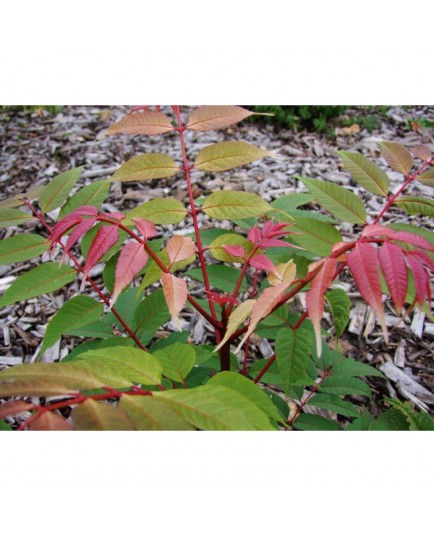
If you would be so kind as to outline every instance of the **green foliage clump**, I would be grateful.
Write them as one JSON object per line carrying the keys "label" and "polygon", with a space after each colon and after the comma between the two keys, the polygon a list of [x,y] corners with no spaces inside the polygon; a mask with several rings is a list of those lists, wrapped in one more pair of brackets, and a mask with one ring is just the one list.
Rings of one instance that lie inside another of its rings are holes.
{"label": "green foliage clump", "polygon": [[293,105],[289,106],[273,105],[259,105],[251,107],[255,112],[266,113],[273,113],[274,117],[260,116],[254,116],[249,120],[261,121],[288,128],[295,131],[302,129],[312,129],[318,132],[326,132],[329,127],[329,121],[345,112],[348,106],[318,105]]}

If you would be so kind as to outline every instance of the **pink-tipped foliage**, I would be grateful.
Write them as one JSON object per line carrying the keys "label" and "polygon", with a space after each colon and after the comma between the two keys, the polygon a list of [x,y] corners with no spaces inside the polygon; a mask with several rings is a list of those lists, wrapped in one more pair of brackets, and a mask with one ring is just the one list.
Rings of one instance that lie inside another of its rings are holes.
{"label": "pink-tipped foliage", "polygon": [[146,264],[148,259],[148,255],[144,249],[143,244],[138,243],[135,241],[131,241],[124,246],[121,251],[117,262],[115,274],[115,282],[114,289],[111,300],[111,306],[115,301],[124,288],[131,283],[134,278],[143,268]]}
{"label": "pink-tipped foliage", "polygon": [[284,231],[283,229],[291,224],[281,222],[275,223],[274,220],[269,220],[263,224],[262,230],[255,226],[250,230],[247,237],[249,241],[263,249],[273,247],[293,247],[299,249],[303,249],[299,247],[279,239],[276,237],[282,237],[288,234],[296,234],[290,231]]}
{"label": "pink-tipped foliage", "polygon": [[434,273],[434,262],[432,258],[429,255],[422,251],[418,250],[412,250],[410,251],[406,251],[407,256],[411,256],[415,257],[421,261],[430,271]]}
{"label": "pink-tipped foliage", "polygon": [[243,247],[239,245],[223,245],[222,247],[225,251],[227,253],[230,255],[244,259],[245,255],[245,251]]}
{"label": "pink-tipped foliage", "polygon": [[275,266],[271,260],[269,259],[264,255],[261,254],[254,257],[250,260],[250,265],[255,268],[257,269],[269,271],[273,271],[275,270]]}
{"label": "pink-tipped foliage", "polygon": [[420,308],[422,307],[424,302],[426,297],[430,304],[431,300],[431,295],[430,280],[429,275],[425,267],[415,258],[413,256],[407,255],[406,258],[407,263],[413,275],[414,282],[416,291],[416,298]]}
{"label": "pink-tipped foliage", "polygon": [[83,274],[84,278],[85,278],[93,267],[117,241],[119,238],[118,226],[105,225],[99,229],[90,246],[85,263]]}
{"label": "pink-tipped foliage", "polygon": [[321,323],[320,325],[324,310],[324,294],[329,287],[333,280],[337,264],[337,259],[329,256],[322,264],[321,268],[312,281],[310,289],[306,295],[306,303],[309,319],[311,320],[315,333],[318,357],[321,355]]}
{"label": "pink-tipped foliage", "polygon": [[407,291],[408,283],[407,267],[403,250],[398,246],[387,241],[378,249],[378,258],[392,299],[397,313],[400,314],[404,305]]}
{"label": "pink-tipped foliage", "polygon": [[143,218],[131,218],[134,223],[137,229],[144,235],[145,239],[150,239],[156,236],[157,232],[155,224],[152,222]]}
{"label": "pink-tipped foliage", "polygon": [[380,266],[376,248],[370,244],[361,242],[357,244],[347,257],[347,262],[354,278],[354,280],[364,300],[369,304],[381,323],[386,341],[388,340],[385,322],[385,317],[382,299],[382,294],[380,280]]}
{"label": "pink-tipped foliage", "polygon": [[90,218],[81,221],[72,232],[67,241],[64,247],[64,252],[62,257],[62,261],[70,250],[83,235],[89,230],[90,230],[96,221],[96,218]]}
{"label": "pink-tipped foliage", "polygon": [[362,231],[362,236],[366,237],[385,236],[398,241],[405,242],[412,245],[417,246],[421,248],[429,251],[434,252],[434,247],[429,241],[422,237],[416,234],[410,232],[402,231],[397,231],[379,224],[372,224],[374,225],[369,225]]}

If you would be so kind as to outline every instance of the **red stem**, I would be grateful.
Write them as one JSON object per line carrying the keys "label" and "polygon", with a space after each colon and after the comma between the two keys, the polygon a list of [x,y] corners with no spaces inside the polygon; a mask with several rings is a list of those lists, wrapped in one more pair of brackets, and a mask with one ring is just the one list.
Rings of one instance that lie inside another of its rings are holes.
{"label": "red stem", "polygon": [[323,374],[319,381],[312,389],[307,397],[302,401],[300,401],[300,404],[292,417],[292,418],[287,421],[288,425],[291,426],[295,420],[300,414],[302,410],[313,396],[318,390],[322,382],[331,374],[331,370],[326,370]]}

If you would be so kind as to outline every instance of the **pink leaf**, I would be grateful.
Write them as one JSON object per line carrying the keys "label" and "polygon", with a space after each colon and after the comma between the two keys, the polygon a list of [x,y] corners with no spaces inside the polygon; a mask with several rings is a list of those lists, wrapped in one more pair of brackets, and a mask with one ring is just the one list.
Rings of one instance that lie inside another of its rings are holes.
{"label": "pink leaf", "polygon": [[110,213],[101,213],[101,216],[108,218],[109,218],[120,221],[124,219],[126,217],[124,213],[120,212],[114,212]]}
{"label": "pink leaf", "polygon": [[180,331],[182,330],[179,320],[179,313],[183,308],[187,300],[187,284],[185,279],[176,278],[173,274],[163,273],[161,277],[162,286],[166,302],[173,321]]}
{"label": "pink leaf", "polygon": [[378,250],[378,256],[382,270],[397,313],[400,314],[404,305],[407,292],[408,283],[407,268],[405,261],[405,257],[402,249],[398,246],[386,241]]}
{"label": "pink leaf", "polygon": [[248,240],[254,244],[258,244],[261,240],[262,236],[260,229],[256,226],[254,226],[254,227],[250,229],[247,236]]}
{"label": "pink leaf", "polygon": [[132,241],[126,244],[122,249],[117,262],[115,276],[115,281],[114,290],[110,302],[110,306],[112,306],[121,292],[134,278],[142,269],[147,264],[148,256],[142,244]]}
{"label": "pink leaf", "polygon": [[190,237],[186,237],[179,235],[175,235],[168,241],[167,248],[168,255],[172,266],[175,262],[179,262],[189,258],[195,254],[195,245],[193,241]]}
{"label": "pink leaf", "polygon": [[77,209],[76,209],[62,219],[66,219],[70,217],[81,216],[95,216],[95,218],[98,214],[98,210],[97,207],[90,205],[86,205]]}
{"label": "pink leaf", "polygon": [[432,155],[431,151],[428,146],[424,145],[418,145],[420,146],[412,147],[410,150],[415,157],[420,159],[424,161],[429,161],[432,159]]}
{"label": "pink leaf", "polygon": [[386,342],[388,342],[388,335],[386,330],[384,308],[383,308],[381,287],[380,280],[380,267],[376,248],[367,243],[358,243],[354,248],[347,256],[347,262],[354,278],[356,284],[364,300],[370,305],[380,322]]}
{"label": "pink leaf", "polygon": [[266,288],[260,297],[253,306],[251,317],[248,329],[235,352],[238,352],[241,347],[247,339],[254,331],[260,321],[273,311],[273,310],[280,302],[289,287],[292,283],[292,281],[288,281],[273,287]]}
{"label": "pink leaf", "polygon": [[81,237],[93,226],[96,221],[96,218],[91,218],[82,220],[72,232],[67,241],[64,247],[64,251],[61,262],[62,262],[65,257],[70,250]]}
{"label": "pink leaf", "polygon": [[269,259],[264,255],[257,255],[250,260],[250,265],[255,268],[263,270],[271,271],[275,271],[275,266],[271,260]]}
{"label": "pink leaf", "polygon": [[243,247],[239,245],[223,245],[222,247],[225,251],[227,253],[230,255],[244,259],[245,255],[245,251]]}
{"label": "pink leaf", "polygon": [[279,239],[272,238],[270,239],[263,239],[261,243],[262,248],[279,247],[292,247],[298,249],[305,249],[303,248],[295,245],[291,243],[289,243]]}
{"label": "pink leaf", "polygon": [[317,349],[318,356],[321,356],[321,323],[320,325],[324,310],[324,294],[332,282],[335,273],[337,262],[336,258],[329,257],[324,261],[320,270],[313,278],[310,289],[306,295],[306,301],[308,316],[312,323],[315,332]]}
{"label": "pink leaf", "polygon": [[426,297],[431,297],[431,293],[429,276],[426,269],[416,259],[411,256],[407,256],[406,259],[408,265],[413,275],[415,286],[416,292],[416,296],[419,306],[422,307]]}
{"label": "pink leaf", "polygon": [[422,237],[413,233],[409,232],[400,231],[396,231],[393,239],[408,243],[429,251],[434,252],[434,247],[429,241]]}
{"label": "pink leaf", "polygon": [[93,267],[117,241],[119,238],[119,232],[117,226],[106,225],[99,229],[90,246],[85,263],[83,274],[83,280],[82,287],[89,272]]}
{"label": "pink leaf", "polygon": [[417,250],[412,250],[410,251],[406,251],[406,254],[418,258],[433,274],[434,272],[434,262],[431,257],[430,257],[424,252]]}
{"label": "pink leaf", "polygon": [[143,218],[131,218],[134,223],[137,229],[143,234],[146,239],[154,238],[157,234],[156,225],[152,222]]}
{"label": "pink leaf", "polygon": [[373,225],[368,225],[364,228],[362,232],[362,236],[364,237],[385,236],[392,237],[395,235],[396,231],[392,229],[382,225],[378,224],[371,224]]}

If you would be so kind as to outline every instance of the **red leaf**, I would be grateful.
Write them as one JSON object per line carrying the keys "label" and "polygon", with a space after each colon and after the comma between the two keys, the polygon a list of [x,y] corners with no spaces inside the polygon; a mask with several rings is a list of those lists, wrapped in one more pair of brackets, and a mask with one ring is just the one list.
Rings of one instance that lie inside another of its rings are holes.
{"label": "red leaf", "polygon": [[64,247],[64,252],[61,261],[62,262],[65,257],[70,250],[81,237],[93,226],[96,221],[96,218],[86,219],[81,221],[74,230],[69,237]]}
{"label": "red leaf", "polygon": [[264,255],[257,255],[250,260],[250,265],[255,268],[263,270],[271,271],[275,271],[275,266],[271,260],[269,259]]}
{"label": "red leaf", "polygon": [[367,243],[358,243],[354,248],[347,256],[347,262],[354,278],[356,284],[364,300],[370,305],[380,322],[386,342],[388,342],[388,335],[386,330],[384,308],[383,308],[381,287],[380,280],[380,267],[376,248]]}
{"label": "red leaf", "polygon": [[82,287],[89,272],[93,267],[117,241],[119,238],[119,232],[117,226],[106,225],[99,229],[90,246],[86,260],[83,273],[83,280]]}
{"label": "red leaf", "polygon": [[260,230],[257,226],[254,226],[254,227],[250,229],[247,236],[248,240],[254,244],[258,244],[262,238],[262,234]]}
{"label": "red leaf", "polygon": [[152,222],[143,218],[131,218],[134,223],[137,229],[143,234],[146,239],[154,238],[157,234],[156,225]]}
{"label": "red leaf", "polygon": [[259,322],[269,314],[279,303],[292,283],[290,280],[273,287],[266,288],[260,297],[256,302],[253,307],[249,324],[248,329],[235,351],[236,354],[243,344],[256,328]]}
{"label": "red leaf", "polygon": [[398,246],[386,241],[378,250],[378,258],[397,313],[400,314],[404,305],[408,286],[408,282],[407,267],[403,250]]}
{"label": "red leaf", "polygon": [[121,291],[127,286],[142,269],[147,264],[148,256],[142,244],[132,241],[125,245],[122,249],[117,262],[114,290],[110,302],[110,307],[114,304]]}
{"label": "red leaf", "polygon": [[60,415],[52,411],[45,411],[31,423],[28,427],[29,430],[36,431],[70,431],[73,429],[71,424],[65,419]]}
{"label": "red leaf", "polygon": [[412,250],[410,251],[406,251],[406,254],[409,255],[413,256],[417,258],[428,268],[429,268],[432,273],[434,273],[434,262],[431,257],[430,257],[424,252],[417,250]]}
{"label": "red leaf", "polygon": [[179,235],[175,235],[168,241],[167,248],[167,252],[172,266],[175,262],[179,262],[187,259],[195,254],[195,245],[193,241],[190,237],[186,237]]}
{"label": "red leaf", "polygon": [[173,274],[166,273],[162,273],[161,280],[164,294],[167,305],[173,321],[180,331],[182,330],[179,320],[179,313],[183,308],[187,300],[187,284],[185,279],[176,278]]}
{"label": "red leaf", "polygon": [[335,273],[337,262],[337,258],[329,257],[324,261],[320,270],[315,276],[312,281],[310,290],[306,293],[306,301],[308,316],[312,323],[315,332],[317,349],[318,356],[321,356],[321,323],[320,325],[324,310],[324,294],[332,282]]}
{"label": "red leaf", "polygon": [[223,245],[222,247],[225,251],[227,253],[230,255],[244,259],[245,255],[245,251],[243,247],[239,245]]}
{"label": "red leaf", "polygon": [[18,414],[22,412],[28,411],[35,406],[32,403],[21,400],[11,400],[0,405],[0,419],[3,419],[9,416]]}
{"label": "red leaf", "polygon": [[406,260],[409,267],[413,275],[415,286],[416,292],[416,296],[419,306],[422,307],[426,297],[431,300],[431,296],[430,281],[428,273],[424,266],[411,256],[407,255]]}
{"label": "red leaf", "polygon": [[418,235],[411,233],[412,232],[396,231],[393,239],[408,243],[429,251],[434,252],[434,247],[429,241],[422,237]]}
{"label": "red leaf", "polygon": [[120,221],[124,219],[126,217],[124,213],[120,212],[113,212],[109,213],[101,213],[101,216],[114,219],[115,220]]}
{"label": "red leaf", "polygon": [[91,216],[96,218],[98,211],[96,207],[92,206],[84,206],[75,210],[66,216],[61,220],[54,225],[52,233],[49,239],[53,242],[57,241],[61,236],[71,228],[80,223],[85,216]]}
{"label": "red leaf", "polygon": [[362,234],[363,237],[369,237],[380,236],[380,235],[384,236],[393,237],[396,232],[396,231],[380,224],[371,224],[373,225],[368,225],[363,229]]}

